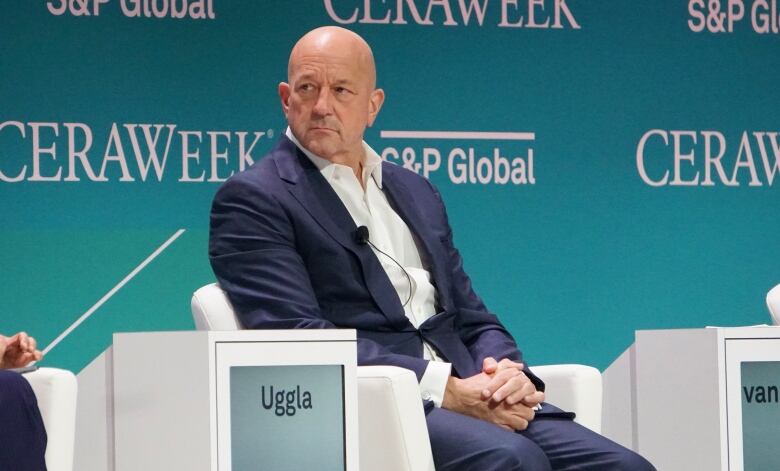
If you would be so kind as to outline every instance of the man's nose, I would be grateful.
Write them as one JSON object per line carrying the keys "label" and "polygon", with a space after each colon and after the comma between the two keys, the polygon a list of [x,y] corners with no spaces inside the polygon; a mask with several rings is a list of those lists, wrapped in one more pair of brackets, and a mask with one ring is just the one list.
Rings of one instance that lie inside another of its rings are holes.
{"label": "man's nose", "polygon": [[319,92],[313,111],[320,116],[326,116],[332,114],[332,105],[330,93],[330,89],[326,87],[322,87]]}

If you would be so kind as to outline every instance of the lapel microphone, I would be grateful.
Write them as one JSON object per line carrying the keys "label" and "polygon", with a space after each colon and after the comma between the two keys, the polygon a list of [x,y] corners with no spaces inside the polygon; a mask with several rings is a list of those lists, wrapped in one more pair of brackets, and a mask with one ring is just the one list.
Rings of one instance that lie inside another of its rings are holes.
{"label": "lapel microphone", "polygon": [[366,245],[369,241],[369,231],[366,225],[360,225],[353,234],[354,239],[357,244],[362,245]]}
{"label": "lapel microphone", "polygon": [[369,238],[369,230],[367,226],[361,225],[354,231],[353,236],[355,242],[359,245],[369,245],[374,249],[384,255],[395,263],[403,272],[406,277],[409,284],[409,296],[401,307],[405,307],[411,299],[412,295],[413,283],[410,276],[401,264],[392,257],[374,245]]}

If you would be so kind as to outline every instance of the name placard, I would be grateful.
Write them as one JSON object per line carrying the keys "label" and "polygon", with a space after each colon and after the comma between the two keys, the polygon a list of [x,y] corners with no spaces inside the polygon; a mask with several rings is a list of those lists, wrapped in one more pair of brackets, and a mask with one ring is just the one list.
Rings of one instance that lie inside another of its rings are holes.
{"label": "name placard", "polygon": [[256,470],[261,463],[263,469],[316,469],[326,471],[345,471],[343,365],[286,365],[282,366],[234,366],[230,368],[232,459],[232,471]]}
{"label": "name placard", "polygon": [[741,363],[742,403],[742,426],[744,471],[761,471],[773,469],[780,469],[780,455],[777,448],[777,433],[780,422],[780,403],[778,395],[780,387],[780,361],[746,361]]}
{"label": "name placard", "polygon": [[726,450],[728,461],[728,471],[763,471],[780,469],[780,454],[777,447],[777,432],[780,421],[780,337],[771,337],[775,329],[749,331],[754,337],[725,338],[725,376],[726,390],[725,413],[727,420]]}
{"label": "name placard", "polygon": [[259,469],[281,471],[315,470],[334,471],[355,471],[359,465],[358,448],[356,338],[354,331],[330,329],[300,329],[302,330],[250,331],[229,334],[212,333],[223,338],[216,339],[214,352],[215,422],[212,438],[217,446],[217,471],[254,471]]}

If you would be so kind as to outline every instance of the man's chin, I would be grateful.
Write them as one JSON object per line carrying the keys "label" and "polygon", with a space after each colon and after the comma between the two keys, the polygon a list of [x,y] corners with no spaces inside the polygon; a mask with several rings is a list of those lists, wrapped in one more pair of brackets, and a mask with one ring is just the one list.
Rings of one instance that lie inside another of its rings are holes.
{"label": "man's chin", "polygon": [[326,142],[316,139],[318,140],[311,140],[303,144],[309,151],[313,153],[317,156],[329,160],[332,155],[334,154],[336,149],[335,146],[330,143]]}

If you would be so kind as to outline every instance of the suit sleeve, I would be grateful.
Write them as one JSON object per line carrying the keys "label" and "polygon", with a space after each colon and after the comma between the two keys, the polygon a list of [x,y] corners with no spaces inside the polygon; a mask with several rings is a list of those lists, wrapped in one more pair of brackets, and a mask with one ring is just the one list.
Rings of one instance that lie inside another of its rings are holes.
{"label": "suit sleeve", "polygon": [[[469,351],[475,363],[475,368],[479,371],[482,367],[482,361],[487,357],[492,357],[499,361],[506,358],[518,362],[523,362],[522,354],[512,336],[506,329],[495,314],[489,312],[482,300],[474,290],[470,278],[466,273],[463,267],[463,260],[453,241],[453,235],[443,200],[439,192],[432,184],[428,182],[437,199],[440,206],[441,222],[444,232],[441,241],[445,248],[447,263],[452,279],[452,286],[451,293],[457,310],[456,321],[459,336]],[[530,371],[526,364],[523,371],[532,381],[539,390],[544,391],[544,383]]]}
{"label": "suit sleeve", "polygon": [[[209,253],[211,265],[220,285],[227,293],[244,328],[259,329],[333,328],[339,328],[323,317],[304,262],[296,248],[294,227],[286,211],[271,191],[259,190],[257,183],[233,177],[225,183],[216,194],[211,211]],[[358,339],[358,363],[362,365],[393,365],[413,370],[420,380],[429,361],[409,356],[396,354],[370,339]]]}

